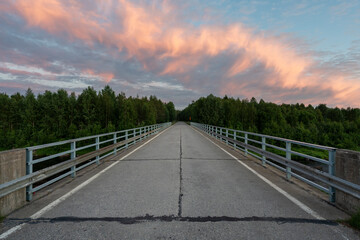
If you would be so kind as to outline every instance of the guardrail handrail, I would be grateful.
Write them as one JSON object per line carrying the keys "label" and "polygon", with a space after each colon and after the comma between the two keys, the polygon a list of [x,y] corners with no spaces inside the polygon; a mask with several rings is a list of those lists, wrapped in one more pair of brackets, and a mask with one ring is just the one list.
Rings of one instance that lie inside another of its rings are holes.
{"label": "guardrail handrail", "polygon": [[[226,128],[210,125],[191,122],[191,125],[198,128],[211,136],[224,142],[228,145],[231,143],[234,148],[243,151],[246,156],[249,154],[261,160],[264,167],[267,163],[285,172],[288,180],[293,176],[298,179],[329,194],[329,198],[331,202],[335,202],[335,189],[338,189],[355,197],[360,199],[360,185],[348,181],[335,176],[335,156],[336,148],[308,143],[277,137],[244,131]],[[323,159],[296,151],[291,150],[291,144],[328,151],[328,159]],[[291,159],[291,155],[295,155],[313,161],[324,164],[328,166],[328,173],[311,167]],[[279,141],[285,143],[286,148],[267,143],[267,139]],[[281,156],[273,152],[266,151],[267,147],[283,151],[286,157]],[[249,138],[249,135],[253,136],[260,137],[261,141]],[[314,181],[312,179],[316,180],[327,186],[327,188]],[[250,143],[261,145],[261,148],[253,145]],[[292,169],[293,169],[299,173],[292,172]],[[238,133],[245,135],[240,137]],[[282,164],[285,168],[281,166]]]}
{"label": "guardrail handrail", "polygon": [[[303,142],[295,140],[278,137],[264,134],[255,133],[246,131],[231,129],[230,128],[218,127],[216,126],[217,128],[225,130],[226,130],[234,131],[246,134],[245,133],[260,137],[264,137],[263,136],[270,139],[281,141],[285,141],[290,142],[295,144],[300,145],[311,147],[319,149],[328,150],[336,150],[336,148],[322,145],[315,144]],[[210,125],[208,126],[212,126],[214,125]]]}
{"label": "guardrail handrail", "polygon": [[[0,198],[19,189],[26,187],[26,197],[29,202],[32,199],[33,193],[61,179],[70,175],[75,178],[77,171],[95,163],[99,164],[101,159],[117,153],[117,151],[124,149],[154,134],[158,133],[159,130],[169,127],[172,123],[168,122],[167,123],[157,124],[118,131],[62,141],[35,146],[27,147],[26,150],[26,175],[6,183],[0,184]],[[40,149],[64,145],[70,143],[70,148],[71,149],[33,160],[33,152]],[[33,165],[59,157],[70,153],[70,159],[42,169],[35,172],[33,172]],[[76,143],[90,139],[95,139],[95,142],[77,148]],[[49,180],[34,188],[33,189],[33,184],[46,179],[57,174],[61,174],[61,175]],[[78,151],[95,147],[95,151],[91,151],[79,156],[76,155]],[[100,141],[101,137],[113,136],[111,138]],[[82,163],[84,165],[77,166]],[[61,172],[66,171],[65,174]]]}
{"label": "guardrail handrail", "polygon": [[136,130],[141,129],[147,127],[151,127],[159,125],[160,124],[153,124],[155,125],[150,125],[142,127],[140,127],[129,129],[122,130],[108,133],[106,133],[95,135],[83,137],[72,139],[66,140],[50,143],[39,145],[34,146],[26,147],[26,149],[31,150],[35,150],[39,149],[44,148],[61,145],[68,143],[75,142],[73,141],[79,142],[77,141],[82,141],[90,139],[97,137],[101,137],[108,136],[113,134],[124,133],[127,131]]}

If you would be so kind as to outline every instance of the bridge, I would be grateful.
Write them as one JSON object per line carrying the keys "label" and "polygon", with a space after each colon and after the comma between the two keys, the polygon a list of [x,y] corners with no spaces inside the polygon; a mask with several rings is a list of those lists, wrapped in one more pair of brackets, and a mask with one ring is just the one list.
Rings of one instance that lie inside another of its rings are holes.
{"label": "bridge", "polygon": [[[28,200],[33,198],[31,202],[6,217],[1,226],[0,239],[305,239],[359,239],[360,235],[350,228],[338,223],[337,220],[347,218],[347,214],[332,204],[334,188],[343,182],[343,191],[354,192],[360,186],[327,176],[332,172],[313,171],[312,185],[322,185],[318,182],[325,177],[330,185],[322,190],[317,190],[301,179],[305,176],[291,171],[290,167],[294,169],[298,167],[291,159],[285,157],[275,157],[261,149],[263,154],[258,161],[256,151],[249,145],[243,145],[245,151],[239,151],[234,131],[215,129],[207,125],[188,125],[181,122],[171,126],[147,129],[148,135],[141,132],[137,135],[143,139],[130,147],[131,135],[114,135],[115,141],[118,136],[122,136],[124,148],[107,154],[106,160],[99,165],[94,164],[75,173],[73,168],[63,179],[35,192],[32,183],[50,172],[47,168],[41,174],[22,179],[2,187],[3,194],[17,184],[28,189]],[[281,165],[285,172],[270,165],[284,158],[285,162]],[[100,162],[99,156],[91,155],[96,163]],[[242,137],[248,142],[248,136],[246,132]],[[118,144],[110,139],[111,144]],[[101,151],[98,144],[96,150]],[[74,161],[77,157],[72,153]],[[260,140],[258,144],[266,142]]]}

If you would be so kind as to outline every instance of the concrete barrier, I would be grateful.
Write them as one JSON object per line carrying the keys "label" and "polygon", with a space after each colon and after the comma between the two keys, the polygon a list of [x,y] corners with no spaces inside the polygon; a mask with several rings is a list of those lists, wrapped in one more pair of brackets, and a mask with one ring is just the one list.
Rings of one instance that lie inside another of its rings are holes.
{"label": "concrete barrier", "polygon": [[[352,151],[351,150],[337,149],[336,152],[336,159],[335,172],[336,176],[344,179],[353,183],[360,185],[360,152]],[[336,204],[340,207],[346,210],[352,214],[360,210],[360,200],[339,190],[336,190]]]}
{"label": "concrete barrier", "polygon": [[[26,149],[15,149],[12,150],[0,152],[0,184],[4,183],[23,176],[26,175]],[[5,216],[16,209],[22,206],[26,203],[26,192],[25,188],[24,188],[10,194],[4,197],[0,198],[0,216]]]}

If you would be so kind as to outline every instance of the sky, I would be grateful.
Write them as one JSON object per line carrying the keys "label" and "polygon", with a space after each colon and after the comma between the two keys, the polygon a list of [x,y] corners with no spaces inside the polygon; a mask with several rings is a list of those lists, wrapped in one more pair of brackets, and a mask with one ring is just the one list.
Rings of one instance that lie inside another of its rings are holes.
{"label": "sky", "polygon": [[84,88],[92,87],[98,91],[108,84],[116,93],[124,92],[128,96],[147,96],[154,95],[166,102],[173,101],[177,109],[182,109],[194,100],[212,94],[222,97],[227,96],[241,99],[254,97],[268,102],[283,103],[300,103],[316,105],[324,103],[331,107],[360,107],[360,0],[335,1],[327,0],[282,1],[202,0],[176,1],[116,0],[1,0],[0,5],[0,92],[11,94],[18,92],[23,93],[30,87],[37,94],[46,90],[55,91],[60,88],[80,94]]}

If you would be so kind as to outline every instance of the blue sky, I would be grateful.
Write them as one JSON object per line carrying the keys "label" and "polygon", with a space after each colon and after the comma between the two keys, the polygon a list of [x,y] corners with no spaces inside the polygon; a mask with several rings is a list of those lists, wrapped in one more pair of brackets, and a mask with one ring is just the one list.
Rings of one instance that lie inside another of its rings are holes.
{"label": "blue sky", "polygon": [[[212,14],[217,15],[221,14],[221,20],[226,23],[240,22],[248,26],[255,28],[260,31],[268,31],[274,34],[289,34],[302,39],[313,45],[312,47],[321,51],[346,51],[351,45],[353,41],[360,38],[360,1],[332,1],[330,0],[320,1],[238,1],[209,1],[201,1],[200,6],[213,7]],[[217,23],[210,20],[211,25]],[[196,11],[202,12],[202,7]]]}
{"label": "blue sky", "polygon": [[178,109],[183,108],[193,100],[211,93],[218,96],[228,95],[233,97],[262,99],[278,103],[302,103],[316,105],[320,103],[342,107],[360,107],[360,1],[209,1],[197,0],[187,1],[99,0],[95,1],[47,0],[6,0],[0,2],[0,92],[8,93],[23,92],[30,86],[36,93],[63,88],[70,92],[81,93],[82,89],[90,86],[98,90],[109,84],[117,93],[125,92],[127,96],[144,96],[155,95],[165,101],[173,101]]}

